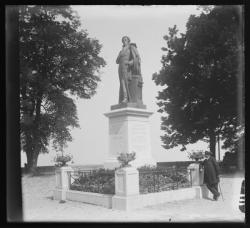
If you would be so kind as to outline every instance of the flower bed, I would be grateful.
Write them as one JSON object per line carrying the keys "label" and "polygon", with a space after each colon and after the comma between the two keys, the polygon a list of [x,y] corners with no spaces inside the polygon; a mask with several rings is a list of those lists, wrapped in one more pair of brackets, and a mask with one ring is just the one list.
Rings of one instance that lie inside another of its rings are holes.
{"label": "flower bed", "polygon": [[138,169],[139,171],[139,189],[141,194],[145,194],[148,193],[165,191],[178,189],[180,188],[191,187],[192,183],[190,182],[188,177],[189,173],[188,173],[186,168],[177,169],[175,168],[167,168],[169,169],[164,168],[154,167],[145,166]]}
{"label": "flower bed", "polygon": [[85,170],[81,171],[81,170],[71,173],[71,179],[70,190],[75,190],[80,191],[97,193],[108,194],[115,194],[115,179],[114,170],[111,170],[99,169],[97,170]]}

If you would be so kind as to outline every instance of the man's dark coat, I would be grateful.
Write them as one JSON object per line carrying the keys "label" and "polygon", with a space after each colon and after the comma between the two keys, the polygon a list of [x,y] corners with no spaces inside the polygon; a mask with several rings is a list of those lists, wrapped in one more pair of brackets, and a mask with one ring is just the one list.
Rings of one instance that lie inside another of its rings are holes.
{"label": "man's dark coat", "polygon": [[210,156],[210,158],[205,160],[203,163],[204,167],[204,183],[209,184],[207,185],[215,184],[219,182],[219,167],[214,157]]}

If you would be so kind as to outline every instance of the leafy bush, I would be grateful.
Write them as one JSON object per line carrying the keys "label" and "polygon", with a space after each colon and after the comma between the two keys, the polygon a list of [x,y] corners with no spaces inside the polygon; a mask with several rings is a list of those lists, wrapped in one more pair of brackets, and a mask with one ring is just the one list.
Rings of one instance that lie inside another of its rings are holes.
{"label": "leafy bush", "polygon": [[136,153],[134,152],[130,153],[121,153],[117,158],[118,160],[121,164],[121,168],[125,167],[129,167],[132,165],[128,165],[130,164],[128,163],[132,161],[136,159],[135,158]]}
{"label": "leafy bush", "polygon": [[156,166],[145,165],[137,168],[139,172],[142,171],[156,171],[167,170],[164,168]]}
{"label": "leafy bush", "polygon": [[58,167],[67,166],[67,163],[71,161],[73,157],[71,154],[65,154],[67,155],[61,154],[60,156],[58,153],[54,159],[55,165],[56,166]]}
{"label": "leafy bush", "polygon": [[115,194],[115,179],[114,170],[104,169],[97,169],[99,170],[94,170],[89,172],[79,171],[75,174],[74,181],[71,185],[71,190],[75,190],[87,192],[101,193],[104,194]]}
{"label": "leafy bush", "polygon": [[237,166],[237,153],[230,152],[226,152],[223,158],[222,165],[222,167],[225,171],[229,171],[233,168],[232,167],[236,168]]}
{"label": "leafy bush", "polygon": [[193,150],[187,154],[190,154],[188,155],[190,159],[197,161],[198,161],[204,158],[204,152],[201,150],[193,151]]}
{"label": "leafy bush", "polygon": [[147,193],[164,191],[171,190],[184,187],[189,187],[190,185],[190,181],[189,183],[187,169],[166,169],[158,167],[150,166],[143,166],[139,168],[138,167],[139,173],[139,185],[140,193],[144,194]]}

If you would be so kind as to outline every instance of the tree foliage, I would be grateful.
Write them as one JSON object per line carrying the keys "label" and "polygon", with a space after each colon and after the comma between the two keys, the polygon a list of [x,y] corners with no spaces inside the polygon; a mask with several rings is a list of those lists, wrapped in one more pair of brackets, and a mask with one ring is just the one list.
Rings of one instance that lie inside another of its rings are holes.
{"label": "tree foliage", "polygon": [[81,25],[78,15],[68,6],[20,6],[19,14],[20,70],[20,108],[21,136],[22,148],[27,154],[28,167],[32,167],[36,166],[38,154],[48,152],[48,146],[51,139],[55,148],[62,150],[68,141],[72,140],[70,132],[70,127],[79,127],[78,122],[76,106],[72,97],[77,97],[89,99],[95,94],[99,77],[99,69],[105,65],[105,61],[99,56],[101,46],[97,40],[89,37],[87,32],[81,29]]}
{"label": "tree foliage", "polygon": [[169,34],[163,37],[167,43],[167,47],[162,49],[168,53],[162,57],[162,69],[153,75],[153,79],[157,85],[167,86],[159,93],[158,98],[159,111],[168,115],[162,117],[162,129],[166,132],[162,139],[166,150],[182,144],[184,151],[187,144],[209,139],[211,152],[215,153],[216,137],[219,134],[225,141],[224,147],[230,147],[238,131],[244,126],[243,111],[244,107],[243,92],[243,58],[243,34],[241,8],[234,6],[217,6],[202,13],[198,16],[191,15],[186,25],[186,34],[179,34],[176,26],[169,28]]}

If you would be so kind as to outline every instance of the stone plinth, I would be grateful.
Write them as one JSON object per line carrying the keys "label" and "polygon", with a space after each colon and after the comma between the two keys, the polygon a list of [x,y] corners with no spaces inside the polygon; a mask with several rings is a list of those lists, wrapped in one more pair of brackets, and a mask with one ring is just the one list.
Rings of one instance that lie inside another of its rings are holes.
{"label": "stone plinth", "polygon": [[120,153],[129,153],[136,152],[136,159],[130,163],[133,166],[137,167],[145,165],[156,165],[156,163],[152,157],[151,152],[150,131],[150,127],[149,118],[153,113],[143,109],[128,107],[117,109],[104,114],[105,116],[109,118],[109,148],[108,157],[104,163],[104,168],[112,168],[117,167],[121,164],[116,160]]}
{"label": "stone plinth", "polygon": [[128,107],[133,108],[146,109],[146,105],[145,105],[141,102],[131,102],[127,103],[123,103],[114,105],[111,106],[111,110],[119,109],[124,108],[130,108]]}
{"label": "stone plinth", "polygon": [[116,170],[115,175],[115,195],[112,199],[112,203],[113,209],[124,210],[128,210],[137,208],[141,206],[139,202],[141,200],[139,196],[139,173],[137,169],[133,167],[127,167],[120,169]]}
{"label": "stone plinth", "polygon": [[115,171],[115,194],[121,196],[127,196],[132,195],[139,194],[139,173],[137,169],[133,167],[127,167],[125,168],[119,169]]}
{"label": "stone plinth", "polygon": [[204,170],[202,169],[201,171],[200,166],[200,164],[198,163],[193,163],[188,166],[188,170],[190,173],[189,179],[190,178],[191,180],[189,181],[192,181],[192,186],[198,186],[203,185],[204,174]]}
{"label": "stone plinth", "polygon": [[59,200],[66,200],[66,191],[69,190],[70,182],[70,181],[69,177],[71,172],[73,172],[73,169],[70,167],[66,166],[64,167],[58,168],[55,170],[56,184],[56,188],[54,191],[54,199]]}

